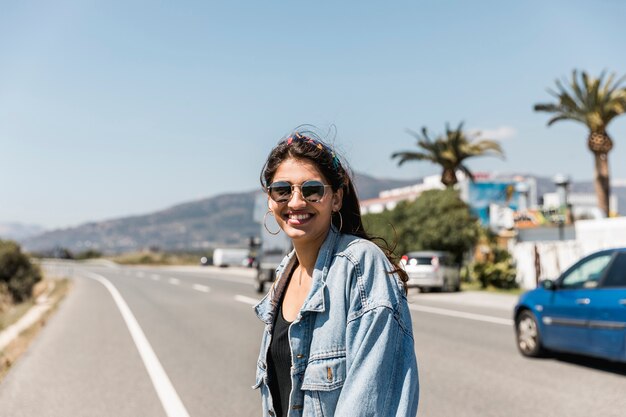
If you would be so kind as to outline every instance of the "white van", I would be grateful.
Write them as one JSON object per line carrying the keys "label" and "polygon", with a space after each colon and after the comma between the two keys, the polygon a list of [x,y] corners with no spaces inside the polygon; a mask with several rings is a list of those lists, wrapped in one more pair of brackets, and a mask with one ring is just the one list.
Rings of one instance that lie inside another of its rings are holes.
{"label": "white van", "polygon": [[407,285],[410,287],[418,287],[420,291],[425,290],[435,289],[443,291],[460,291],[460,266],[454,262],[454,256],[448,252],[434,251],[417,251],[405,254],[401,259],[401,264],[404,268],[409,278]]}
{"label": "white van", "polygon": [[213,265],[221,267],[234,266],[243,266],[245,265],[250,253],[249,249],[229,248],[216,248],[213,253]]}

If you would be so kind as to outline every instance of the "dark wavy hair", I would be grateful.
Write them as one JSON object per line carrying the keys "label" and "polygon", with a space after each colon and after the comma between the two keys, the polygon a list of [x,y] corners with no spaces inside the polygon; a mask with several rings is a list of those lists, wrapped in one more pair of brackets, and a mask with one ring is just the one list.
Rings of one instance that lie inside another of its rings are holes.
{"label": "dark wavy hair", "polygon": [[346,164],[332,148],[322,140],[318,134],[312,130],[296,129],[273,148],[268,157],[261,172],[260,181],[264,191],[272,182],[275,174],[280,164],[287,159],[305,160],[312,162],[329,182],[334,193],[343,188],[343,199],[340,211],[341,217],[332,215],[332,221],[339,232],[354,235],[367,240],[375,242],[383,251],[394,267],[390,273],[398,273],[406,293],[408,277],[404,269],[400,267],[397,257],[393,254],[393,250],[383,238],[370,236],[365,230],[362,221],[359,200],[353,183],[352,176]]}

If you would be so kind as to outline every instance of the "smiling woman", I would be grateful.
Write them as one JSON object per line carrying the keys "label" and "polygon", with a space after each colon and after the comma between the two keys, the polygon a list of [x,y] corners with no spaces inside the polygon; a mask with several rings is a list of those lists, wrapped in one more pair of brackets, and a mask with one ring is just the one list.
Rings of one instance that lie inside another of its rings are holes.
{"label": "smiling woman", "polygon": [[364,230],[360,214],[359,203],[350,175],[334,151],[315,135],[309,132],[295,132],[272,149],[261,174],[262,185],[268,196],[268,214],[273,215],[281,229],[292,241],[294,249],[279,266],[276,280],[269,293],[256,307],[257,314],[266,326],[259,355],[255,387],[261,391],[264,416],[287,416],[289,410],[294,410],[304,417],[322,414],[326,416],[341,415],[414,416],[417,411],[419,387],[411,321],[406,298],[406,273],[376,245]]}

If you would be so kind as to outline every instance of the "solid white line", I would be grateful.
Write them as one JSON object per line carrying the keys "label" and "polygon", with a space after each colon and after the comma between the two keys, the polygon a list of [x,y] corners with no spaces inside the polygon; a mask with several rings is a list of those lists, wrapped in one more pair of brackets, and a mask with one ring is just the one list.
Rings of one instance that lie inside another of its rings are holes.
{"label": "solid white line", "polygon": [[513,320],[501,318],[478,314],[464,312],[433,307],[423,306],[419,306],[411,304],[408,306],[411,310],[454,317],[480,321],[509,326],[513,325]]}
{"label": "solid white line", "polygon": [[180,284],[180,280],[175,278],[169,278],[168,282],[173,285],[178,285]]}
{"label": "solid white line", "polygon": [[250,297],[249,297],[241,295],[235,295],[234,298],[235,300],[243,303],[252,305],[254,306],[260,302],[261,301]]}
{"label": "solid white line", "polygon": [[210,290],[211,289],[207,286],[198,284],[193,284],[192,287],[195,290],[203,292],[207,292],[207,294]]}
{"label": "solid white line", "polygon": [[163,368],[159,360],[133,314],[119,292],[110,281],[98,274],[87,272],[88,277],[98,281],[104,285],[111,294],[127,326],[149,375],[166,414],[169,417],[190,417],[180,398]]}

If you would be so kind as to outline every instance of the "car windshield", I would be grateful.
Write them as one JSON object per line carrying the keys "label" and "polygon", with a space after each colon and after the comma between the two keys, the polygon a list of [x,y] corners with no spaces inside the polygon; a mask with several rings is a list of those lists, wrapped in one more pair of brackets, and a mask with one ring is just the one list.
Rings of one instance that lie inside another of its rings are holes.
{"label": "car windshield", "polygon": [[432,262],[434,257],[432,256],[414,256],[410,254],[408,254],[408,263],[411,265],[432,265]]}

